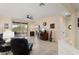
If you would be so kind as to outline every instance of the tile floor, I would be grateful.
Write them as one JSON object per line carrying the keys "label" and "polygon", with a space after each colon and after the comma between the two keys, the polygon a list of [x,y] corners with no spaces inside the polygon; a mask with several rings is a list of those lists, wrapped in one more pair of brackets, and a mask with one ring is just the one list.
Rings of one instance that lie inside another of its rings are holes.
{"label": "tile floor", "polygon": [[45,41],[35,38],[36,39],[32,38],[29,40],[32,40],[28,42],[33,42],[33,49],[31,53],[31,55],[57,55],[58,53],[58,42],[55,42]]}
{"label": "tile floor", "polygon": [[[31,52],[31,55],[57,55],[58,53],[58,43],[57,42],[53,42],[45,41],[32,37],[31,38],[27,40],[31,43],[33,43],[33,48]],[[12,55],[11,51],[10,53],[9,51],[8,55]],[[1,55],[5,55],[5,53],[1,53]]]}

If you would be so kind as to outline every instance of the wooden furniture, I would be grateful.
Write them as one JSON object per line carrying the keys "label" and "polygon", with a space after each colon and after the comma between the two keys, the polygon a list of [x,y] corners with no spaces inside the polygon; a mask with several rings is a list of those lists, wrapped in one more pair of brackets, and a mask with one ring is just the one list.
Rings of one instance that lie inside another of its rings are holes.
{"label": "wooden furniture", "polygon": [[29,43],[27,40],[28,39],[22,38],[12,38],[11,43],[11,50],[14,55],[26,55],[30,54],[31,50],[32,52],[33,43]]}
{"label": "wooden furniture", "polygon": [[49,36],[47,31],[45,29],[45,31],[40,33],[40,39],[43,40],[48,40],[48,36]]}

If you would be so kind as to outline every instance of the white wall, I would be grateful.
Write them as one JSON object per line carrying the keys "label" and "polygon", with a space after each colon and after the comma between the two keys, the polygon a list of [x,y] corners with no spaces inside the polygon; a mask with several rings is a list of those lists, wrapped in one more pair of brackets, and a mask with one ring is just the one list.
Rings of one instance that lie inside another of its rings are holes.
{"label": "white wall", "polygon": [[[63,5],[65,8],[71,15],[69,18],[66,16],[64,18],[65,28],[65,32],[66,36],[65,37],[67,42],[73,46],[75,47],[75,43],[76,39],[75,35],[76,29],[75,31],[76,27],[75,29],[76,23],[75,22],[76,16],[76,12],[72,5],[68,4],[63,4]],[[68,25],[71,25],[72,27],[72,29],[70,30],[68,29]]]}
{"label": "white wall", "polygon": [[4,28],[6,23],[7,24],[8,24],[9,27],[7,28],[11,29],[12,25],[12,22],[10,18],[4,17],[0,17],[0,33],[4,32],[6,29]]}
{"label": "white wall", "polygon": [[75,19],[76,23],[75,21],[76,25],[76,48],[78,48],[79,50],[79,29],[77,25],[77,20],[79,17],[79,11],[77,11],[76,14],[76,21]]}

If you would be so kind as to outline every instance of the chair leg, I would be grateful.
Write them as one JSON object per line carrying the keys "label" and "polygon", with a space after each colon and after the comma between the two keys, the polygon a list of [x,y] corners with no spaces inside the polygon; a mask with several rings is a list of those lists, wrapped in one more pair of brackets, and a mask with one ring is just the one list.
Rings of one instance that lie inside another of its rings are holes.
{"label": "chair leg", "polygon": [[33,43],[29,43],[29,50],[32,51]]}

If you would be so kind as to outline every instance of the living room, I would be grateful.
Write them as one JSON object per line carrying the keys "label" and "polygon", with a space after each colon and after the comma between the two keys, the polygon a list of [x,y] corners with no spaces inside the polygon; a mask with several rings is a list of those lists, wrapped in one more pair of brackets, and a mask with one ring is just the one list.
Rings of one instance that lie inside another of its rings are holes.
{"label": "living room", "polygon": [[[73,47],[79,48],[78,47],[78,41],[76,41],[75,31],[76,27],[75,24],[76,24],[74,19],[76,19],[75,15],[76,15],[75,9],[72,6],[72,4],[68,4],[54,3],[55,4],[51,3],[9,3],[11,4],[7,3],[2,3],[4,4],[0,4],[0,10],[1,8],[0,13],[0,34],[1,40],[4,40],[2,41],[1,42],[1,55],[12,55],[17,54],[17,48],[16,51],[15,51],[13,47],[14,45],[18,47],[15,48],[19,47],[19,46],[16,45],[17,43],[16,44],[12,42],[13,44],[11,47],[10,43],[11,45],[11,40],[18,39],[16,40],[21,39],[25,39],[29,42],[27,43],[31,43],[32,44],[28,44],[27,47],[31,46],[30,47],[29,49],[28,47],[28,50],[20,50],[23,51],[27,51],[30,56],[31,55],[55,55],[62,54],[58,52],[63,52],[63,50],[60,50],[59,46],[60,47],[62,48],[63,43],[62,46],[60,42],[62,40],[63,40],[68,44]],[[9,45],[7,49],[4,47],[7,45]],[[27,54],[23,52],[20,52],[18,49],[19,53],[18,54],[21,53]],[[18,41],[19,45],[21,43],[23,43]],[[25,43],[27,42],[25,41],[24,41]],[[22,47],[18,48],[20,49]],[[29,50],[29,53],[28,51]]]}
{"label": "living room", "polygon": [[[57,22],[58,20],[56,19],[60,19],[63,18],[56,13],[53,14],[53,17],[50,13],[52,12],[48,12],[53,10],[50,10],[52,7],[52,4],[45,4],[45,5],[42,3],[37,3],[33,4],[31,3],[27,4],[27,3],[25,4],[1,4],[2,6],[1,5],[2,11],[0,12],[3,12],[0,17],[0,32],[4,41],[5,41],[8,46],[7,42],[9,42],[10,45],[11,38],[23,38],[27,39],[29,43],[32,43],[31,47],[32,46],[33,46],[32,49],[33,50],[29,53],[32,55],[47,55],[58,54],[58,41],[57,43],[58,39],[57,41],[59,35],[58,32],[59,30],[58,29],[59,25],[58,27],[59,24]],[[1,55],[9,54],[9,55],[11,54],[12,55],[11,51],[9,46],[9,49],[10,51],[5,51],[8,49],[4,48],[6,49],[3,49],[2,48],[1,46],[1,51]],[[35,10],[37,6],[38,10],[37,12],[40,11],[40,14],[37,13],[36,12]],[[43,11],[45,7],[47,10],[48,11],[44,11],[46,12]],[[59,5],[61,4],[54,4],[53,6]],[[3,46],[7,46],[4,44],[3,45],[1,44],[2,46]],[[35,9],[33,11],[30,9]],[[56,10],[56,8],[52,8],[54,9]],[[44,13],[42,15],[42,12],[44,12]],[[27,11],[23,10],[26,9]],[[20,11],[17,10],[21,9],[20,10]],[[45,14],[47,12],[46,16]],[[33,13],[34,16],[32,16]],[[5,12],[7,11],[8,13]],[[61,6],[57,6],[59,7]],[[30,10],[32,11],[30,11],[28,10]],[[31,14],[29,13],[31,12]],[[36,15],[38,14],[38,16]],[[3,52],[2,50],[3,50],[4,50]],[[9,9],[6,9],[7,8]],[[25,13],[27,14],[24,14]],[[49,48],[51,49],[48,49]]]}

